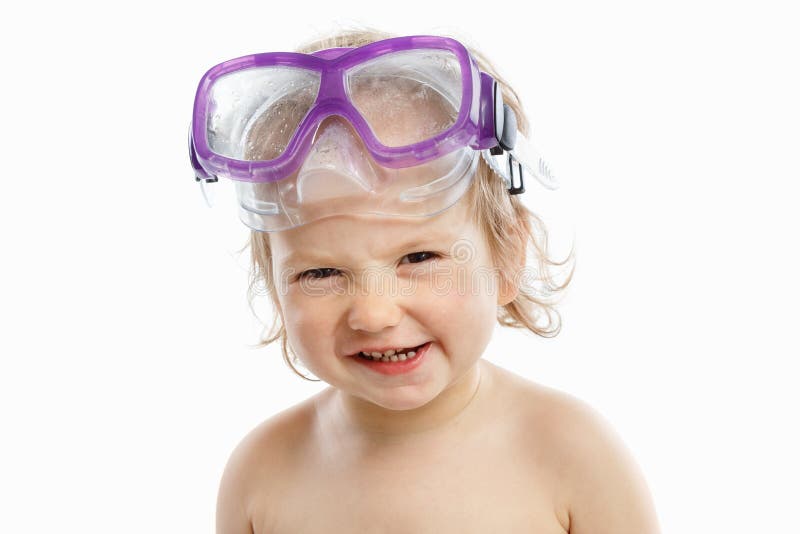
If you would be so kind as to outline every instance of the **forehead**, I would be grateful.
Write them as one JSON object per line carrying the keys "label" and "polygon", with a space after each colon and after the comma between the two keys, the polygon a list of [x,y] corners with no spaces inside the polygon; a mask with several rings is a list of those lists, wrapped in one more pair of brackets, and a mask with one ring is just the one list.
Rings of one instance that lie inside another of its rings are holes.
{"label": "forehead", "polygon": [[289,266],[292,262],[330,259],[334,261],[370,262],[377,259],[388,260],[402,248],[416,246],[447,247],[459,239],[474,237],[476,231],[465,196],[459,202],[438,214],[430,217],[398,217],[371,215],[338,215],[321,219],[299,227],[270,234],[270,240],[273,260],[277,266]]}

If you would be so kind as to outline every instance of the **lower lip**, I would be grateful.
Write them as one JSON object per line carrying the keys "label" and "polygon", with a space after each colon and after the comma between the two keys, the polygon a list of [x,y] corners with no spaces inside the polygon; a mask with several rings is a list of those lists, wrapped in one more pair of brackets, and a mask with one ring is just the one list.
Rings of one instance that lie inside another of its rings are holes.
{"label": "lower lip", "polygon": [[408,359],[404,361],[390,362],[385,362],[378,360],[368,360],[357,355],[351,358],[379,373],[387,375],[396,375],[408,373],[419,367],[426,356],[432,342],[428,342],[422,346],[416,354],[414,358]]}

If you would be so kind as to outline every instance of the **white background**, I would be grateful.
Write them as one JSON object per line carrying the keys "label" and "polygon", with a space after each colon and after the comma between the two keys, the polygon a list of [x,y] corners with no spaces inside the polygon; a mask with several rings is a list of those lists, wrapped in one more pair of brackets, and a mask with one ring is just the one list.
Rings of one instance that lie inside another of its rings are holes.
{"label": "white background", "polygon": [[799,126],[798,21],[788,2],[528,2],[523,13],[509,2],[439,3],[420,1],[383,4],[341,0],[317,5],[309,2],[49,3],[2,9],[2,153],[0,322],[0,532],[213,532],[217,484],[227,457],[242,436],[260,422],[326,386],[302,381],[284,366],[277,346],[251,351],[261,328],[246,305],[247,255],[236,253],[248,236],[232,211],[205,208],[188,163],[186,138],[196,84],[206,69],[223,60],[250,53],[290,49],[321,32],[358,21],[399,34],[440,33],[464,38],[484,51],[519,93],[534,125],[534,135],[565,187],[553,199],[567,199],[578,241],[578,271],[562,308],[563,332],[554,340],[498,329],[485,357],[527,378],[586,400],[609,420],[635,455],[651,487],[664,532],[800,532],[797,516],[799,461],[796,323],[798,319],[797,195]]}

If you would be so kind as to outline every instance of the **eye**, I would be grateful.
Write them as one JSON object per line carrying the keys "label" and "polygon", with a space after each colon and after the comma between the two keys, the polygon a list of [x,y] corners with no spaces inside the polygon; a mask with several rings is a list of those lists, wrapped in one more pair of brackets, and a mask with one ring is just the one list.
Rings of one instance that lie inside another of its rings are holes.
{"label": "eye", "polygon": [[331,274],[337,271],[337,269],[331,268],[318,268],[305,271],[299,275],[299,279],[320,279],[327,278]]}
{"label": "eye", "polygon": [[420,263],[433,258],[439,257],[438,253],[427,251],[420,251],[422,252],[417,252],[406,255],[404,258],[416,258],[418,261],[412,261],[408,263]]}

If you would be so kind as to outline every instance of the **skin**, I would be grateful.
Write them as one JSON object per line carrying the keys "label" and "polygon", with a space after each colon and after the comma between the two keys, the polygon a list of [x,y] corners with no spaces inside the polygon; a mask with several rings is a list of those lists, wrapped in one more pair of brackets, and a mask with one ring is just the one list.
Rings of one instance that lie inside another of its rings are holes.
{"label": "skin", "polygon": [[476,533],[489,531],[552,534],[660,534],[660,528],[644,476],[629,451],[604,418],[583,402],[564,393],[526,380],[480,359],[481,381],[479,391],[460,413],[441,426],[401,435],[402,439],[369,439],[340,426],[331,402],[336,392],[332,387],[268,419],[248,434],[232,453],[220,482],[217,512],[217,534],[248,534],[384,532],[394,534],[453,532]]}

